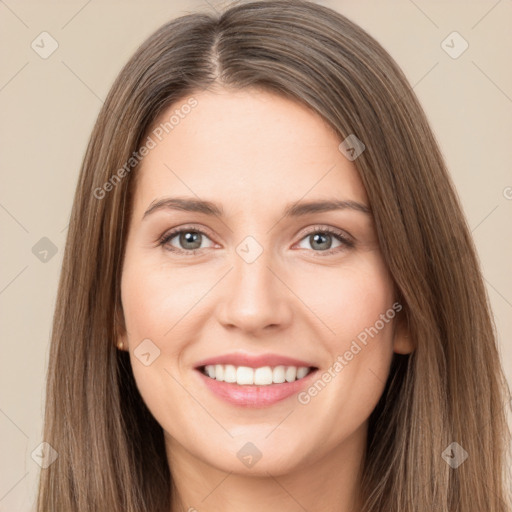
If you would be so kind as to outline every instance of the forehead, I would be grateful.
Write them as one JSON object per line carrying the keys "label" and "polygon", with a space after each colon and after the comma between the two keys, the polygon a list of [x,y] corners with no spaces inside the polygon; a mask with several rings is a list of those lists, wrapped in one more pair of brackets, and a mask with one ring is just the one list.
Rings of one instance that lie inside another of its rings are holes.
{"label": "forehead", "polygon": [[269,92],[251,89],[228,91],[223,89],[213,92],[209,91],[192,94],[169,107],[159,118],[149,134],[155,145],[144,157],[140,166],[135,195],[135,209],[146,208],[151,201],[166,194],[181,195],[194,195],[232,206],[235,210],[270,208],[295,200],[337,196],[341,199],[353,199],[367,204],[367,196],[355,167],[338,149],[341,139],[319,115],[301,104]]}

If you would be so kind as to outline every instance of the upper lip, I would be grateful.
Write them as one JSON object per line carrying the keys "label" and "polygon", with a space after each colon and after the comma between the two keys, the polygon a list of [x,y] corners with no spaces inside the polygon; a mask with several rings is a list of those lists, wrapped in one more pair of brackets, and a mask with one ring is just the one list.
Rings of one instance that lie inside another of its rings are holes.
{"label": "upper lip", "polygon": [[220,364],[225,365],[242,366],[256,368],[267,366],[273,367],[278,366],[315,367],[314,365],[309,362],[277,354],[262,354],[256,355],[236,353],[230,353],[209,358],[198,362],[195,366],[197,368],[203,367],[207,365],[213,365]]}

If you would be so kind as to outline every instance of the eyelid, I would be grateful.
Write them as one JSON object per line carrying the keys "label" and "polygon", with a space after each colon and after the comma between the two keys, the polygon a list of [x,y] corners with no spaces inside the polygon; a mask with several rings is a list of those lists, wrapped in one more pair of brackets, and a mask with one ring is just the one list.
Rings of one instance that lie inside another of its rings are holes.
{"label": "eyelid", "polygon": [[[166,231],[158,240],[158,246],[164,246],[174,237],[182,232],[187,231],[192,231],[197,232],[207,237],[215,244],[215,242],[213,241],[208,229],[204,227],[199,225],[190,224],[188,225],[180,226]],[[173,252],[183,253],[190,254],[194,254],[203,249],[186,250],[174,247],[171,249],[167,249]]]}
{"label": "eyelid", "polygon": [[353,248],[355,247],[355,242],[353,237],[346,231],[326,225],[320,225],[316,225],[306,229],[306,231],[303,231],[299,240],[294,246],[301,242],[305,238],[309,235],[317,233],[327,233],[338,239],[341,245],[341,246],[321,251],[308,250],[316,257],[326,257],[332,254],[337,254]]}
{"label": "eyelid", "polygon": [[[317,224],[309,227],[302,231],[300,238],[294,245],[298,244],[310,234],[319,233],[327,233],[337,238],[340,242],[341,246],[321,251],[309,250],[317,256],[326,256],[330,254],[336,253],[355,247],[354,238],[346,231],[326,225],[321,225]],[[185,231],[195,231],[209,238],[214,244],[216,243],[212,238],[207,228],[199,225],[190,224],[181,226],[168,230],[158,239],[158,246],[164,246],[173,238],[177,235]],[[206,248],[200,249],[186,250],[174,247],[168,251],[182,254],[193,255],[201,251]]]}
{"label": "eyelid", "polygon": [[324,233],[324,232],[332,234],[337,236],[347,242],[354,243],[354,237],[344,230],[327,225],[318,224],[307,228],[302,232],[302,236],[301,240],[306,236],[313,233],[320,232]]}

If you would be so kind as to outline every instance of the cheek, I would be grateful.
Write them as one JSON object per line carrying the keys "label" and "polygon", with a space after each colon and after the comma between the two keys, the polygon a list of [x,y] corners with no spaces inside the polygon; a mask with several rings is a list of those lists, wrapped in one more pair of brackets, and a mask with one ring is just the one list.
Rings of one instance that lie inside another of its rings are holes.
{"label": "cheek", "polygon": [[359,418],[367,417],[377,402],[388,376],[393,350],[393,324],[396,313],[394,307],[394,287],[388,271],[378,253],[367,253],[366,258],[360,258],[351,265],[346,265],[328,275],[320,273],[310,277],[311,284],[303,288],[303,293],[307,295],[304,301],[308,304],[322,322],[323,344],[329,354],[329,361],[318,377],[326,384],[320,383],[304,398],[303,403],[315,402],[315,406],[321,407],[324,400],[331,403],[333,410],[349,412]]}
{"label": "cheek", "polygon": [[336,268],[331,268],[326,271],[295,273],[295,288],[298,294],[322,322],[327,329],[325,339],[334,345],[342,349],[347,340],[354,338],[365,329],[372,327],[382,314],[391,307],[394,301],[393,284],[389,273],[378,252],[368,252],[361,256],[357,256]]}
{"label": "cheek", "polygon": [[[180,360],[180,355],[186,342],[186,336],[178,333],[185,323],[179,321],[190,307],[187,298],[183,296],[183,290],[174,278],[167,277],[167,273],[151,265],[136,264],[133,257],[126,263],[126,270],[123,274],[121,289],[122,301],[126,324],[131,365],[137,387],[146,405],[159,424],[171,432],[173,427],[168,418],[169,411],[173,411],[173,419],[179,425],[186,419],[179,417],[188,410],[188,396],[177,382],[181,380],[176,370]],[[144,353],[150,353],[149,357],[144,357]]]}
{"label": "cheek", "polygon": [[178,331],[183,325],[181,320],[205,292],[205,286],[200,284],[189,272],[165,268],[160,265],[148,264],[135,266],[131,260],[126,266],[127,270],[123,275],[121,291],[123,308],[129,336],[134,343],[140,337],[153,339],[161,345]]}
{"label": "cheek", "polygon": [[354,276],[330,284],[330,292],[337,302],[335,306],[326,306],[323,311],[329,314],[325,322],[336,334],[328,333],[323,337],[325,347],[329,354],[329,360],[310,387],[298,396],[299,403],[304,406],[303,412],[311,426],[311,431],[319,431],[326,449],[332,449],[358,429],[368,419],[378,402],[385,388],[393,355],[393,325],[395,314],[392,287],[382,274],[378,280],[376,276],[366,281]]}

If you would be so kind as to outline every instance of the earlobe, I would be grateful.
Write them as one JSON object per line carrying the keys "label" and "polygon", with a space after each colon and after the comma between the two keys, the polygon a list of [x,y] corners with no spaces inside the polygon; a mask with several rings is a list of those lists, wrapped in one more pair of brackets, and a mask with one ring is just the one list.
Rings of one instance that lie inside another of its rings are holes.
{"label": "earlobe", "polygon": [[127,335],[126,331],[123,325],[116,323],[116,336],[114,342],[115,345],[118,350],[128,350],[128,346]]}
{"label": "earlobe", "polygon": [[118,350],[128,350],[128,347],[126,331],[123,313],[116,305],[115,310],[114,319],[115,323],[116,341],[115,343]]}
{"label": "earlobe", "polygon": [[393,338],[393,352],[400,354],[409,354],[414,351],[415,348],[407,321],[402,314],[398,316],[395,322],[395,326]]}
{"label": "earlobe", "polygon": [[406,335],[396,336],[395,335],[393,343],[393,352],[400,354],[410,354],[414,349],[414,345],[411,339]]}

